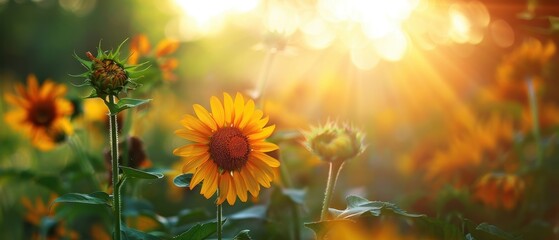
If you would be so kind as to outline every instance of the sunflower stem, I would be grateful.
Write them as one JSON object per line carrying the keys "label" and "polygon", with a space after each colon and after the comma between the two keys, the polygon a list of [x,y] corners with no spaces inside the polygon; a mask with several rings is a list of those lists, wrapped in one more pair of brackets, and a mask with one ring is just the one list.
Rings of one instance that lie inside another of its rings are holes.
{"label": "sunflower stem", "polygon": [[332,194],[335,188],[336,183],[344,163],[343,161],[331,161],[329,165],[329,170],[327,183],[324,200],[321,213],[320,221],[322,221],[327,220],[328,216],[328,210],[332,196]]}
{"label": "sunflower stem", "polygon": [[541,140],[541,136],[539,126],[539,114],[538,109],[537,96],[535,91],[534,82],[533,78],[527,78],[526,82],[528,90],[528,96],[531,114],[532,122],[532,131],[536,144],[537,157],[536,162],[536,167],[538,167],[542,164],[543,158],[543,150]]}
{"label": "sunflower stem", "polygon": [[[219,187],[218,187],[216,192],[217,196],[216,205],[217,209],[216,215],[217,221],[217,236],[218,240],[221,240],[222,238],[222,204],[218,203],[217,202],[219,200],[219,196],[220,192]],[[220,175],[219,174],[218,179],[218,185],[220,181]]]}
{"label": "sunflower stem", "polygon": [[[118,132],[117,117],[117,113],[110,112],[109,116],[110,120],[110,139],[111,151],[112,173],[113,199],[114,219],[114,236],[115,240],[121,240],[121,208],[120,195],[121,183],[119,183],[119,173],[118,150]],[[109,95],[109,104],[114,105],[115,103],[114,96]]]}

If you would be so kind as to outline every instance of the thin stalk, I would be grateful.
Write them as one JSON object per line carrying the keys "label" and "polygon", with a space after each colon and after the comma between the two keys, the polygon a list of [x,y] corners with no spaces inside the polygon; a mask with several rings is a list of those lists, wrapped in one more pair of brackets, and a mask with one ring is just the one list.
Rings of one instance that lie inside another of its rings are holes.
{"label": "thin stalk", "polygon": [[263,109],[264,100],[263,96],[265,92],[269,78],[270,72],[275,59],[276,53],[275,51],[268,51],[268,52],[264,61],[263,67],[258,80],[257,84],[255,97],[258,99],[258,106]]}
{"label": "thin stalk", "polygon": [[[119,177],[118,148],[118,136],[117,113],[111,113],[109,114],[110,120],[110,140],[111,150],[112,172],[113,198],[113,202],[114,216],[115,219],[114,224],[114,234],[115,240],[121,240],[121,210],[120,193],[121,183],[119,183]],[[109,104],[115,105],[114,96],[110,95],[109,98]]]}
{"label": "thin stalk", "polygon": [[538,108],[537,97],[534,86],[534,82],[533,78],[527,78],[526,82],[528,90],[528,96],[531,113],[532,123],[532,131],[536,142],[537,152],[537,157],[536,166],[538,167],[542,164],[543,158],[543,149],[541,141],[541,137],[539,123],[539,115]]}
{"label": "thin stalk", "polygon": [[342,168],[344,162],[332,161],[334,162],[330,162],[328,177],[327,184],[325,192],[325,196],[322,208],[320,220],[321,221],[327,220],[328,210],[331,200],[333,191],[334,191],[336,183]]}
{"label": "thin stalk", "polygon": [[220,190],[219,186],[221,183],[220,184],[221,178],[221,173],[219,173],[218,176],[218,185],[216,193],[217,197],[216,204],[217,209],[216,213],[217,223],[217,234],[218,240],[221,240],[222,238],[222,204],[218,204],[217,201],[219,200]]}

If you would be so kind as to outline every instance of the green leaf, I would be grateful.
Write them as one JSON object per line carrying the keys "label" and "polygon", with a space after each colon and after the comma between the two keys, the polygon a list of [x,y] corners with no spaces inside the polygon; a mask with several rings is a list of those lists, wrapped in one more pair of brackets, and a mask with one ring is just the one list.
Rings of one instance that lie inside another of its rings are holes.
{"label": "green leaf", "polygon": [[306,194],[306,190],[302,189],[284,188],[286,189],[282,189],[282,193],[286,196],[292,201],[297,204],[301,205],[305,202],[304,201]]}
{"label": "green leaf", "polygon": [[121,231],[121,235],[123,239],[130,240],[159,240],[159,238],[155,236],[139,231],[138,230],[126,227],[124,227]]}
{"label": "green leaf", "polygon": [[95,192],[90,194],[70,193],[65,194],[57,198],[54,202],[55,203],[78,203],[85,204],[102,205],[111,206],[111,198],[107,193],[103,192]]}
{"label": "green leaf", "polygon": [[253,206],[233,214],[228,216],[229,219],[241,220],[244,219],[258,219],[265,220],[266,218],[267,206],[263,205],[256,205],[258,206]]}
{"label": "green leaf", "polygon": [[335,227],[342,226],[344,226],[348,224],[354,224],[354,221],[345,219],[337,219],[333,220],[327,220],[323,221],[313,222],[304,223],[305,227],[306,227],[314,231],[317,236],[323,236],[329,231]]}
{"label": "green leaf", "polygon": [[491,225],[487,223],[480,223],[476,228],[476,230],[484,232],[496,237],[499,237],[495,239],[512,240],[517,240],[522,239],[521,237],[513,235],[513,234],[506,232],[499,228],[493,225]]}
{"label": "green leaf", "polygon": [[177,221],[176,222],[177,226],[181,226],[189,224],[196,222],[200,222],[201,221],[209,218],[212,217],[210,214],[203,209],[199,208],[195,209],[185,209],[181,211],[180,212],[177,217]]}
{"label": "green leaf", "polygon": [[164,175],[160,173],[153,173],[144,171],[137,169],[124,166],[120,166],[121,171],[122,170],[125,177],[143,179],[159,179],[163,177]]}
{"label": "green leaf", "polygon": [[178,176],[174,178],[173,183],[178,187],[189,187],[192,179],[193,174],[189,173],[185,174],[178,175]]}
{"label": "green leaf", "polygon": [[205,239],[213,234],[217,231],[217,222],[208,222],[210,223],[198,224],[196,225],[191,228],[185,232],[179,235],[172,238],[174,240],[201,240]]}
{"label": "green leaf", "polygon": [[358,217],[366,213],[370,214],[377,217],[383,215],[390,214],[394,214],[407,217],[414,218],[425,217],[425,215],[419,214],[411,214],[401,209],[396,205],[392,203],[387,202],[375,201],[371,201],[361,197],[351,195],[346,198],[347,206],[346,210],[341,210],[330,208],[329,210],[332,215],[337,219],[347,219],[351,218]]}
{"label": "green leaf", "polygon": [[127,109],[136,107],[149,102],[152,100],[150,99],[139,99],[125,98],[121,98],[116,104],[110,105],[109,106],[112,115],[115,115],[122,111]]}
{"label": "green leaf", "polygon": [[245,229],[245,230],[240,231],[233,239],[234,240],[252,240],[252,239],[249,234],[250,230]]}

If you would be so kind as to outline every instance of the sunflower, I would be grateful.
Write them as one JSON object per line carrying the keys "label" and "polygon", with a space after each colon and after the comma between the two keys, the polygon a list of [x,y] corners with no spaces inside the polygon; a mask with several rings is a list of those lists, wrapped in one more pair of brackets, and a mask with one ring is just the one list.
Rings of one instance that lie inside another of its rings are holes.
{"label": "sunflower", "polygon": [[277,145],[264,140],[273,133],[275,125],[264,127],[268,122],[268,117],[263,117],[263,112],[255,108],[254,100],[245,101],[242,95],[238,92],[234,100],[225,92],[223,104],[217,97],[213,96],[210,101],[211,113],[200,105],[194,103],[193,107],[197,117],[190,115],[186,115],[181,122],[185,128],[175,131],[177,135],[193,142],[193,143],[175,149],[174,154],[185,158],[185,163],[182,169],[184,173],[194,173],[189,187],[192,189],[201,182],[203,183],[200,194],[209,199],[219,188],[217,204],[221,204],[226,200],[231,206],[235,203],[237,195],[242,202],[247,202],[247,190],[254,197],[258,196],[260,186],[269,187],[274,177],[273,169],[279,167],[280,162],[265,153],[278,149]]}
{"label": "sunflower", "polygon": [[7,102],[17,108],[5,114],[5,118],[6,122],[19,131],[23,132],[30,137],[33,145],[42,150],[47,150],[52,149],[56,144],[65,140],[66,136],[73,133],[69,118],[73,112],[73,107],[70,101],[62,97],[66,92],[66,87],[47,80],[40,86],[34,75],[29,75],[27,79],[27,90],[23,85],[19,84],[15,87],[19,96],[8,93],[4,94]]}
{"label": "sunflower", "polygon": [[[79,239],[79,236],[77,232],[65,228],[65,222],[55,218],[54,213],[46,203],[40,198],[35,199],[34,204],[29,198],[23,197],[21,200],[21,202],[24,207],[26,212],[24,216],[24,219],[26,223],[32,226],[34,231],[31,235],[31,239],[45,239],[49,240],[64,239]],[[48,230],[45,237],[39,235],[41,229],[45,223],[41,223],[46,219],[54,220],[55,222]],[[56,195],[52,194],[49,199],[48,203],[52,203],[56,199]]]}

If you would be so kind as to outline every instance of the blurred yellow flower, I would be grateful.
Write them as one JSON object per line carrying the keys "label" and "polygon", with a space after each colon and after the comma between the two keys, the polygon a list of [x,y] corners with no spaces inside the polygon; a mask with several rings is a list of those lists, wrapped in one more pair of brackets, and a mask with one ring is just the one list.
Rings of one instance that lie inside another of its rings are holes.
{"label": "blurred yellow flower", "polygon": [[47,79],[41,86],[34,75],[29,75],[27,79],[27,90],[23,85],[17,84],[16,88],[18,96],[8,93],[4,95],[6,101],[16,108],[5,114],[5,121],[15,129],[24,133],[30,137],[33,145],[41,150],[47,150],[51,149],[59,143],[65,140],[67,135],[73,134],[73,129],[70,123],[69,118],[73,112],[73,107],[71,102],[63,98],[67,88],[63,85],[57,84]]}
{"label": "blurred yellow flower", "polygon": [[514,133],[513,129],[513,125],[511,121],[495,115],[486,121],[480,121],[468,131],[451,139],[447,147],[436,152],[430,162],[424,165],[427,169],[426,177],[430,180],[437,180],[437,184],[452,183],[459,186],[470,184],[475,180],[477,170],[482,166],[489,167],[496,164],[496,160],[501,152],[505,151],[511,147]]}
{"label": "blurred yellow flower", "polygon": [[132,41],[130,45],[130,56],[128,59],[128,64],[134,65],[139,63],[141,58],[153,58],[154,62],[161,71],[162,76],[164,80],[171,81],[175,81],[177,77],[173,72],[178,66],[178,60],[175,58],[168,58],[167,56],[173,53],[177,50],[179,46],[179,42],[174,40],[166,39],[163,40],[158,43],[153,52],[150,43],[146,35],[140,34],[132,38]]}
{"label": "blurred yellow flower", "polygon": [[[43,218],[54,218],[53,214],[54,212],[49,209],[48,205],[43,202],[40,198],[35,199],[35,204],[29,198],[23,197],[21,200],[21,202],[24,207],[26,211],[24,218],[26,222],[37,228],[37,232],[33,233],[32,239],[36,240],[43,239],[38,232],[38,229],[40,229]],[[59,221],[51,227],[53,228],[51,230],[50,228],[46,237],[47,240],[68,239],[79,239],[78,233],[74,231],[68,230],[64,227],[64,223],[61,221]],[[56,199],[56,195],[52,194],[48,202],[52,202]]]}
{"label": "blurred yellow flower", "polygon": [[190,184],[191,189],[204,180],[200,193],[209,199],[216,191],[219,185],[219,195],[216,204],[221,204],[226,200],[232,206],[235,202],[237,197],[244,202],[248,200],[247,190],[253,196],[258,196],[261,186],[270,187],[270,182],[275,178],[273,169],[279,167],[281,162],[265,153],[278,149],[277,145],[265,141],[272,133],[275,127],[274,125],[264,127],[268,122],[268,117],[263,118],[263,112],[255,108],[254,100],[245,101],[241,94],[237,93],[234,101],[229,94],[225,93],[223,103],[215,96],[210,99],[211,113],[200,105],[194,103],[193,107],[197,117],[190,115],[186,115],[181,122],[184,128],[174,132],[179,136],[193,142],[193,143],[175,149],[173,153],[186,159],[182,171],[194,174]]}
{"label": "blurred yellow flower", "polygon": [[105,228],[102,225],[96,224],[92,226],[90,230],[91,239],[96,240],[111,240],[112,238]]}
{"label": "blurred yellow flower", "polygon": [[556,47],[553,42],[549,41],[544,45],[537,39],[530,38],[517,48],[511,53],[505,57],[497,69],[497,81],[524,81],[528,78],[541,78],[546,65],[555,53]]}
{"label": "blurred yellow flower", "polygon": [[527,97],[527,86],[522,82],[529,79],[533,80],[536,90],[541,87],[546,68],[548,63],[555,53],[556,47],[554,43],[549,41],[544,45],[538,40],[532,38],[527,40],[510,54],[504,57],[497,69],[496,74],[496,85],[494,90],[490,94],[500,100],[516,101],[522,104],[528,104]]}
{"label": "blurred yellow flower", "polygon": [[476,183],[474,191],[474,198],[480,201],[484,204],[494,208],[502,208],[506,210],[513,210],[519,202],[525,190],[525,183],[521,178],[513,174],[508,174],[488,173],[481,177]]}

